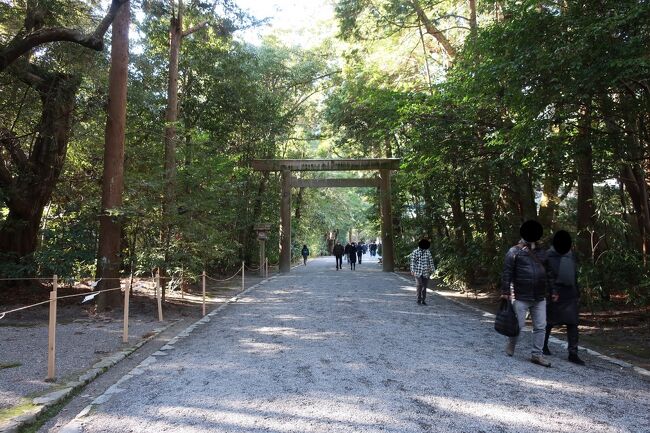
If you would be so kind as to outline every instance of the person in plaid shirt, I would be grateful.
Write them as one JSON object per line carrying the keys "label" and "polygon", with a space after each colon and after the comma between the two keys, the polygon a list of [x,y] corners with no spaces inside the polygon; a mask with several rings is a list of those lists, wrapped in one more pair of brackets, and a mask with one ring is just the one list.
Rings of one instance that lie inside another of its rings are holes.
{"label": "person in plaid shirt", "polygon": [[429,279],[435,270],[432,257],[429,250],[430,246],[430,241],[426,239],[421,239],[418,244],[418,247],[411,254],[411,260],[410,264],[411,274],[415,277],[417,292],[417,304],[426,305],[426,291]]}

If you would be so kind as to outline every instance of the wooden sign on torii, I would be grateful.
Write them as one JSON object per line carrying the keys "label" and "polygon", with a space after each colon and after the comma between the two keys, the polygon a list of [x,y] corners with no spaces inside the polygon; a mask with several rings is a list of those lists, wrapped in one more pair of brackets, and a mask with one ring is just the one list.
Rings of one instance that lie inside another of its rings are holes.
{"label": "wooden sign on torii", "polygon": [[[399,170],[400,160],[396,158],[385,159],[312,159],[300,160],[296,159],[280,160],[252,160],[252,168],[257,171],[280,171],[282,186],[280,213],[281,218],[280,233],[280,258],[279,269],[281,273],[289,273],[291,266],[291,187],[374,187],[379,188],[381,217],[382,259],[382,270],[391,273],[394,269],[394,256],[393,233],[391,203],[391,170]],[[291,176],[291,171],[351,171],[353,170],[379,170],[379,178],[333,179],[298,179]]]}

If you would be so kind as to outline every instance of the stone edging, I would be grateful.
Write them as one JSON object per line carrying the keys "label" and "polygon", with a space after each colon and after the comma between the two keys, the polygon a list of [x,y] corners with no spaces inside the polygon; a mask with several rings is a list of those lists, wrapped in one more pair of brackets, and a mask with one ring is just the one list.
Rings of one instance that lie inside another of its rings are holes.
{"label": "stone edging", "polygon": [[[641,367],[632,364],[603,354],[583,346],[578,346],[579,350],[583,350],[588,354],[609,363],[619,366],[619,367],[629,369],[642,376],[646,379],[650,379],[650,371]],[[475,306],[466,304],[446,296],[442,293],[435,290],[431,290],[436,294],[451,302],[480,313],[485,317],[495,318],[495,314],[487,312]],[[565,348],[567,347],[567,343],[553,336],[550,336],[549,341],[557,345],[560,345]],[[397,277],[410,284],[414,282],[399,274],[394,273]]]}
{"label": "stone edging", "polygon": [[60,430],[59,433],[81,433],[83,430],[83,418],[90,414],[95,407],[104,403],[110,399],[113,395],[125,391],[118,386],[134,377],[144,373],[144,368],[154,363],[158,357],[168,355],[168,351],[174,349],[174,345],[181,340],[189,336],[198,326],[206,324],[211,321],[214,316],[229,305],[239,300],[241,296],[263,284],[278,277],[274,275],[248,288],[227,300],[221,305],[208,313],[201,319],[189,326],[174,337],[157,351],[153,353],[115,383],[83,409],[77,416]]}
{"label": "stone edging", "polygon": [[0,425],[0,433],[16,433],[22,426],[30,424],[36,421],[38,417],[50,407],[57,404],[75,392],[91,382],[110,368],[134,352],[148,342],[153,339],[176,323],[176,320],[163,327],[154,329],[152,335],[125,349],[123,349],[104,359],[96,363],[82,374],[77,380],[63,384],[61,388],[31,400],[35,407],[18,416],[14,417]]}

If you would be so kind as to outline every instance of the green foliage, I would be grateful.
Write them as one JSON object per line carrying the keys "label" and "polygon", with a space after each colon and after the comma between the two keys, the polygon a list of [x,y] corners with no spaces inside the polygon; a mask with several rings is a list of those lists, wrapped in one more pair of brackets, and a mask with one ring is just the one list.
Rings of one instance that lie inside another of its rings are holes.
{"label": "green foliage", "polygon": [[[621,178],[621,167],[632,166],[648,149],[648,103],[650,99],[647,48],[650,44],[649,8],[645,2],[603,0],[589,7],[582,2],[503,1],[503,11],[480,9],[480,27],[474,36],[463,41],[447,34],[461,48],[452,68],[433,78],[431,88],[404,85],[403,79],[381,79],[393,71],[377,62],[369,64],[353,53],[347,57],[346,77],[329,98],[326,116],[336,132],[337,144],[346,155],[391,155],[403,158],[403,168],[395,177],[394,211],[401,216],[396,247],[399,264],[420,236],[432,237],[441,277],[453,287],[497,286],[505,251],[517,241],[519,223],[528,218],[544,218],[549,240],[554,229],[565,228],[577,238],[594,238],[593,250],[583,250],[583,282],[590,299],[598,301],[618,292],[631,302],[647,302],[648,292],[636,209],[625,191],[598,184]],[[376,2],[348,1],[338,3],[337,12],[343,36],[356,43],[355,52],[377,50],[375,38],[390,41],[395,49],[385,51],[386,65],[397,55],[423,69],[431,60],[400,52],[396,40],[407,40],[409,19],[413,17],[408,5],[387,1]],[[586,136],[592,157],[591,183],[596,184],[589,226],[581,226],[577,219],[578,209],[576,182],[583,174],[578,167],[579,151]],[[450,4],[421,2],[429,15],[452,11]],[[420,79],[415,73],[408,80],[413,83]],[[387,31],[398,32],[399,36],[387,36]]]}

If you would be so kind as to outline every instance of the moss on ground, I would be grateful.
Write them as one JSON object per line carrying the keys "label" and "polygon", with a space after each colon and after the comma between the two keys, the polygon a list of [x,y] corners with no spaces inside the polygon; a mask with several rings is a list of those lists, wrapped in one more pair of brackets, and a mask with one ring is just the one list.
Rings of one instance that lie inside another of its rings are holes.
{"label": "moss on ground", "polygon": [[0,409],[0,422],[4,422],[19,416],[37,407],[38,406],[34,405],[30,399],[22,399],[20,404],[17,405],[10,408]]}

